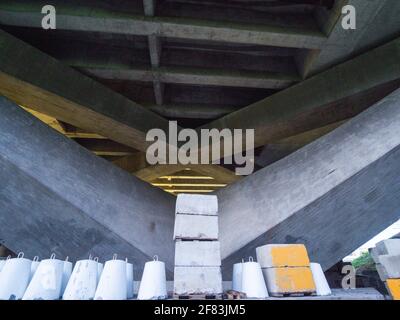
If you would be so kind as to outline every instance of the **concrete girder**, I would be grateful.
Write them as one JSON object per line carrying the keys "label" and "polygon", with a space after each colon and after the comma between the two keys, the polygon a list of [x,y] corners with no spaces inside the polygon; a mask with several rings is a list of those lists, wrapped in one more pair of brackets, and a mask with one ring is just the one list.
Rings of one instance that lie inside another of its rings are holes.
{"label": "concrete girder", "polygon": [[[325,33],[329,35],[325,46],[320,50],[303,51],[298,60],[299,68],[303,77],[308,77],[344,61],[349,58],[369,49],[380,45],[400,35],[400,21],[398,17],[400,14],[400,2],[388,0],[340,0],[335,2],[335,6],[330,13],[323,9],[317,10],[317,17],[321,22],[321,26]],[[356,30],[345,30],[342,26],[342,7],[346,5],[351,5],[355,7],[356,11]]]}
{"label": "concrete girder", "polygon": [[219,198],[221,254],[223,259],[226,276],[230,273],[232,264],[249,255],[254,255],[255,247],[268,243],[305,243],[312,260],[322,264],[325,270],[397,220],[400,215],[400,131],[400,90],[397,90],[367,110],[325,136],[266,168],[262,169],[250,176],[217,192]]}
{"label": "concrete girder", "polygon": [[[397,82],[400,78],[400,39],[395,40],[317,75],[285,90],[279,92],[265,99],[202,126],[197,130],[215,128],[221,130],[225,128],[246,129],[255,129],[254,146],[258,147],[306,131],[352,117],[369,106],[364,100],[352,99],[354,97],[376,90],[385,85],[392,86],[392,91],[399,87]],[[347,100],[355,102],[350,104],[340,103]]]}
{"label": "concrete girder", "polygon": [[163,83],[189,84],[198,85],[218,86],[239,87],[251,88],[274,89],[279,89],[286,88],[295,83],[301,80],[298,75],[261,72],[243,71],[237,72],[226,70],[218,70],[199,68],[170,68],[166,67],[158,68],[154,67],[151,69],[113,69],[79,68],[85,73],[100,79],[113,80],[138,81],[153,81],[154,78]]}
{"label": "concrete girder", "polygon": [[118,94],[97,82],[21,41],[5,32],[0,30],[0,93],[20,104],[90,132],[96,133],[141,151],[145,151],[149,143],[145,141],[146,132],[153,128],[159,128],[168,132],[168,121],[147,109]]}
{"label": "concrete girder", "polygon": [[[96,32],[148,36],[154,34],[163,37],[200,40],[229,42],[236,43],[266,45],[271,46],[320,49],[326,41],[324,34],[318,30],[294,28],[290,29],[278,26],[254,25],[241,23],[182,18],[159,17],[130,14],[126,14],[99,9],[95,10],[82,6],[69,6],[62,2],[52,1],[57,8],[57,30],[63,30]],[[2,1],[0,8],[0,23],[6,25],[40,28],[42,19],[41,6],[32,2],[26,2],[24,7],[16,5],[14,1]]]}

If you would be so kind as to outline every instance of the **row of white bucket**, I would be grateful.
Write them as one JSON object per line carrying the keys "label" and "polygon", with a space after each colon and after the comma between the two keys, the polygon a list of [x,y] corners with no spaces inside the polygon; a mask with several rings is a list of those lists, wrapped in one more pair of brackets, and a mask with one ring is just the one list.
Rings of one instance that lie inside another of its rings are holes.
{"label": "row of white bucket", "polygon": [[[116,255],[104,265],[94,258],[77,261],[74,268],[72,262],[56,259],[54,253],[50,258],[40,261],[37,256],[32,260],[25,258],[22,252],[15,258],[9,257],[5,260],[0,260],[0,300],[40,300],[56,300],[60,299],[67,300],[124,300],[133,298],[134,292],[133,265],[126,260],[118,260]],[[165,264],[155,257],[154,261],[146,262],[138,294],[138,299],[167,298]]]}
{"label": "row of white bucket", "polygon": [[[269,296],[265,281],[260,264],[256,262],[254,262],[252,257],[250,257],[248,262],[235,263],[233,267],[232,284],[232,289],[236,291],[245,293],[248,298],[261,299],[267,298]],[[316,295],[323,296],[330,295],[331,291],[320,264],[316,263],[311,263],[310,266],[316,288]]]}

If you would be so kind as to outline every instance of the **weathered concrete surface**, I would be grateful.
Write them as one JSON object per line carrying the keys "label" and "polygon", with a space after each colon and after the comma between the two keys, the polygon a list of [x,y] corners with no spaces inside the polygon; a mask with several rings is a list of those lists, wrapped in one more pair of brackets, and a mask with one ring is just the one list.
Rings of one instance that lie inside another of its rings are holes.
{"label": "weathered concrete surface", "polygon": [[400,255],[400,239],[386,239],[376,244],[376,248],[378,251],[380,256],[381,255]]}
{"label": "weathered concrete surface", "polygon": [[221,267],[175,267],[174,276],[174,294],[217,294],[222,293],[222,282]]}
{"label": "weathered concrete surface", "polygon": [[[299,28],[287,29],[282,27],[217,21],[211,21],[186,18],[182,19],[167,17],[147,17],[96,8],[91,8],[77,5],[71,6],[60,0],[53,0],[52,4],[57,8],[57,29],[62,30],[94,32],[149,36],[155,34],[161,37],[168,37],[182,39],[189,39],[265,45],[282,47],[311,48],[317,49],[322,47],[326,38],[320,30]],[[43,17],[40,3],[28,2],[22,7],[13,1],[3,0],[0,7],[0,23],[11,26],[19,26],[39,28]]]}
{"label": "weathered concrete surface", "polygon": [[[389,0],[340,0],[335,2],[335,6],[330,14],[323,9],[317,11],[316,17],[321,21],[321,26],[324,32],[329,36],[322,50],[311,50],[307,52],[304,59],[305,63],[300,67],[304,76],[322,71],[353,56],[359,54],[367,49],[375,47],[384,43],[400,35],[400,21],[398,17],[400,13],[400,2]],[[356,11],[356,30],[345,30],[342,26],[342,20],[344,16],[341,9],[346,5],[351,5],[355,7]]]}
{"label": "weathered concrete surface", "polygon": [[217,192],[219,203],[221,254],[226,274],[228,278],[233,264],[246,256],[253,255],[256,247],[269,243],[302,243],[306,245],[311,260],[320,263],[324,269],[328,268],[391,224],[399,218],[400,196],[400,91],[399,89],[369,109],[327,135],[268,167],[263,169],[248,177]]}
{"label": "weathered concrete surface", "polygon": [[85,130],[99,134],[110,139],[144,152],[150,144],[145,138],[147,132],[153,128],[159,128],[168,131],[168,121],[154,113],[104,86],[94,80],[71,68],[31,46],[5,32],[0,29],[0,93],[21,105],[25,106]]}
{"label": "weathered concrete surface", "polygon": [[47,256],[53,251],[60,257],[69,256],[71,260],[86,258],[90,254],[97,256],[102,260],[111,258],[113,253],[118,253],[120,257],[127,257],[134,263],[136,276],[140,277],[140,271],[146,261],[156,254],[166,263],[171,272],[173,263],[174,244],[172,240],[174,221],[174,197],[143,182],[102,159],[95,156],[77,144],[54,131],[19,107],[4,98],[0,98],[0,237],[5,246],[16,252],[23,251],[29,256]]}
{"label": "weathered concrete surface", "polygon": [[218,217],[216,216],[180,214],[176,214],[175,220],[174,235],[174,240],[178,239],[205,240],[218,240]]}
{"label": "weathered concrete surface", "polygon": [[306,267],[290,267],[266,268],[262,268],[262,272],[267,286],[268,292],[271,296],[281,296],[285,294],[314,293],[316,292],[316,286],[314,281],[312,272],[310,266]]}
{"label": "weathered concrete surface", "polygon": [[352,117],[365,109],[364,103],[337,105],[340,100],[345,101],[353,96],[362,94],[377,87],[400,79],[400,38],[395,40],[317,75],[287,89],[283,90],[264,99],[209,123],[196,130],[215,128],[221,130],[226,128],[235,129],[255,129],[254,147],[262,146],[287,137]]}
{"label": "weathered concrete surface", "polygon": [[182,194],[178,194],[176,202],[176,213],[187,214],[210,215],[217,215],[218,211],[218,201],[215,195]]}
{"label": "weathered concrete surface", "polygon": [[216,266],[220,267],[221,265],[220,245],[219,241],[177,241],[175,249],[175,266]]}

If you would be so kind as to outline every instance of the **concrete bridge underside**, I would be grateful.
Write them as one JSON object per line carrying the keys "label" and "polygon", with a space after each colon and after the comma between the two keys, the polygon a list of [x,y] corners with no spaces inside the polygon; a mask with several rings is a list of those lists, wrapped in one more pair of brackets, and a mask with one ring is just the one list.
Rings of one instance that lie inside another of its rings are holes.
{"label": "concrete bridge underside", "polygon": [[[29,256],[48,257],[53,251],[61,258],[68,256],[73,260],[91,255],[104,260],[116,253],[134,262],[135,276],[139,280],[144,263],[155,255],[165,261],[171,279],[174,260],[173,230],[175,197],[150,184],[165,186],[165,177],[189,174],[191,187],[182,187],[182,181],[164,189],[170,193],[216,191],[220,204],[220,236],[225,279],[229,279],[232,264],[254,253],[255,247],[268,242],[305,243],[312,258],[326,269],[399,218],[400,194],[400,135],[400,69],[400,0],[330,0],[268,1],[250,4],[243,0],[231,4],[219,1],[147,0],[122,3],[114,0],[92,1],[89,7],[70,0],[53,0],[58,12],[57,30],[41,30],[41,2],[2,0],[0,6],[0,243],[16,252],[23,251]],[[168,129],[168,120],[177,120],[180,128],[255,129],[256,173],[243,179],[233,173],[234,165],[149,165],[145,158],[147,131],[153,128]],[[344,31],[341,25],[341,7],[346,4],[355,5],[358,13],[357,30]],[[213,190],[201,184],[211,183],[205,179],[194,181],[198,175],[214,180]],[[37,118],[46,120],[55,132]]]}
{"label": "concrete bridge underside", "polygon": [[[400,137],[397,132],[400,125],[400,91],[396,91],[369,109],[329,134],[280,161],[218,192],[220,207],[220,237],[224,262],[225,277],[229,278],[231,264],[248,255],[253,255],[256,246],[269,242],[290,243],[297,242],[306,244],[312,259],[321,262],[326,269],[400,217]],[[36,255],[47,256],[52,252],[75,259],[92,254],[106,260],[115,252],[135,262],[138,275],[144,262],[156,254],[166,261],[170,271],[173,263],[173,247],[174,197],[141,181],[102,159],[91,154],[80,146],[46,126],[16,105],[2,97],[0,112],[0,177],[2,182],[0,195],[2,235],[2,242],[11,249],[24,251],[30,256]]]}

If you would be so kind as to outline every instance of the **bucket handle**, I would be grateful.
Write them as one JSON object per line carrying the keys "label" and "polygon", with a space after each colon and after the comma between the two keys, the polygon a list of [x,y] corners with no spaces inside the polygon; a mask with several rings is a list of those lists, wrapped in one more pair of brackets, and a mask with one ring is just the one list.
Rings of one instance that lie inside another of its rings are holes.
{"label": "bucket handle", "polygon": [[158,255],[154,255],[153,257],[153,261],[158,261],[159,260]]}
{"label": "bucket handle", "polygon": [[249,262],[254,262],[254,260],[252,256],[249,257]]}
{"label": "bucket handle", "polygon": [[11,255],[8,255],[6,260],[10,260],[11,259]]}
{"label": "bucket handle", "polygon": [[56,256],[55,252],[54,254],[53,252],[50,257],[50,259],[54,260]]}
{"label": "bucket handle", "polygon": [[117,254],[114,254],[113,256],[113,260],[117,260]]}
{"label": "bucket handle", "polygon": [[96,257],[93,259],[97,264],[99,260],[99,259],[100,258]]}
{"label": "bucket handle", "polygon": [[92,260],[92,255],[90,253],[88,260]]}
{"label": "bucket handle", "polygon": [[23,252],[19,252],[17,256],[17,258],[23,258],[24,257],[24,253]]}
{"label": "bucket handle", "polygon": [[33,259],[33,262],[38,262],[39,260],[39,256],[35,256]]}

